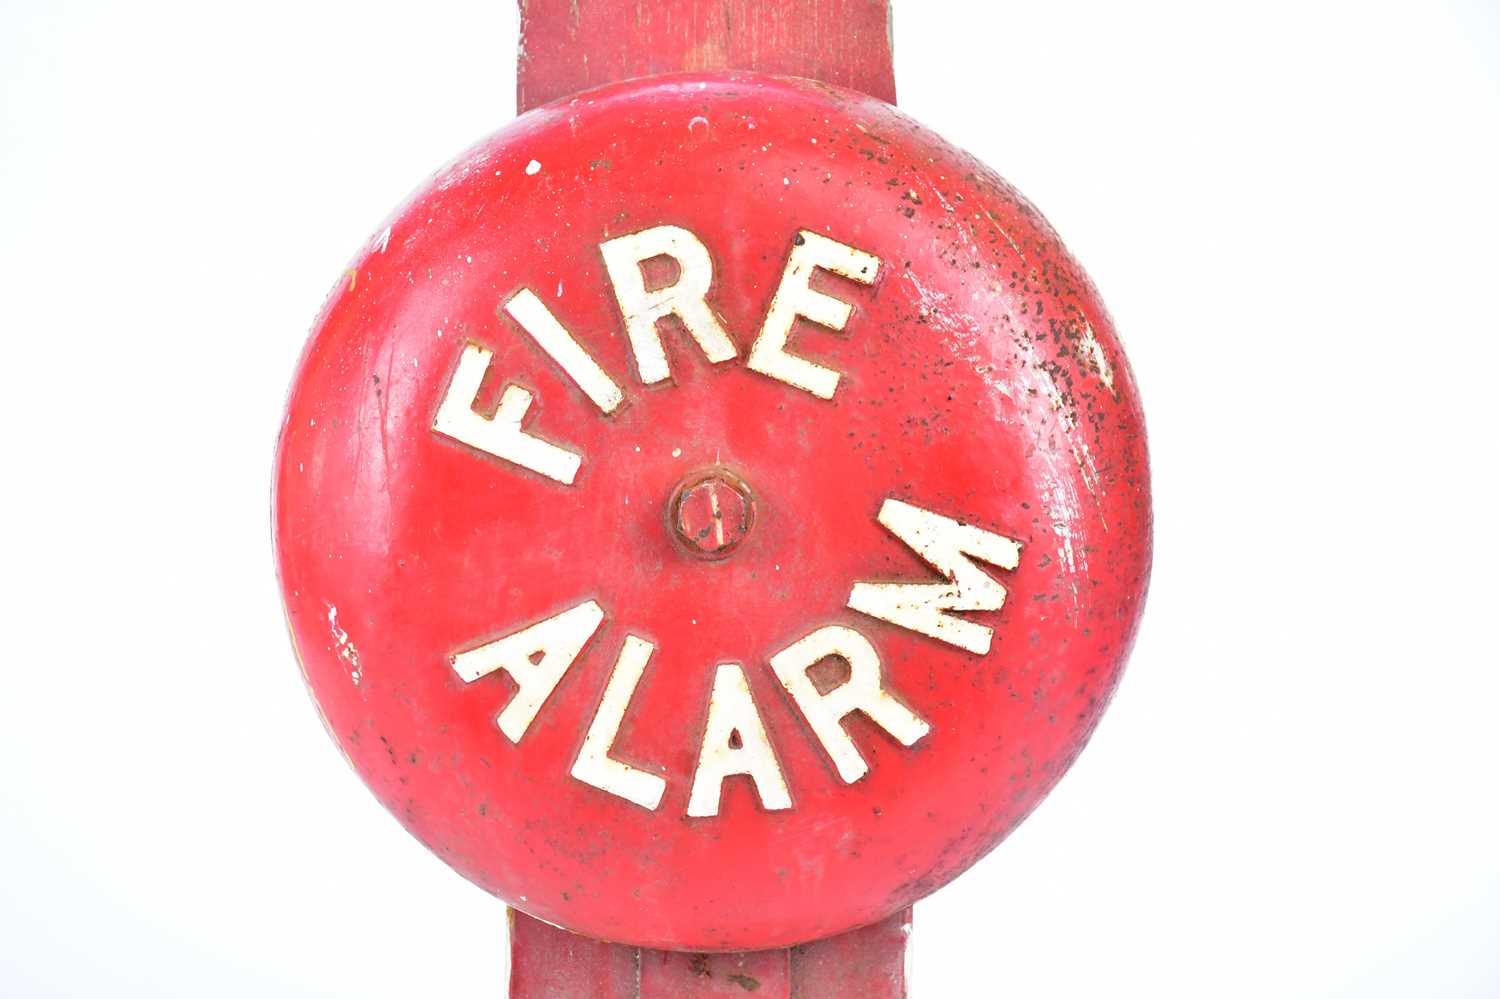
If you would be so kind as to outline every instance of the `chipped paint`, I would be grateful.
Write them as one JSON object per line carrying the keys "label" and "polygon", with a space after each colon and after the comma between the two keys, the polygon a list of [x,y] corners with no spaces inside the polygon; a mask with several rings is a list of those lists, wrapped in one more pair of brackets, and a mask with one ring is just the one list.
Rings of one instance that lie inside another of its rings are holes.
{"label": "chipped paint", "polygon": [[338,612],[334,605],[329,604],[327,608],[327,619],[337,655],[347,666],[351,681],[356,688],[362,683],[363,673],[358,651],[346,630],[339,626],[337,618]]}
{"label": "chipped paint", "polygon": [[1080,314],[1085,330],[1082,343],[1101,379],[1112,395],[1115,394],[1113,370],[1105,353],[1096,336],[1092,325],[1086,315]]}

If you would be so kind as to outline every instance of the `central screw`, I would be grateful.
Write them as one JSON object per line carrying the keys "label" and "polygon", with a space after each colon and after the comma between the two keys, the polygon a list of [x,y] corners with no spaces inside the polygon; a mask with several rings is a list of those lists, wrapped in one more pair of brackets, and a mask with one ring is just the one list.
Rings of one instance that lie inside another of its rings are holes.
{"label": "central screw", "polygon": [[725,469],[716,468],[690,476],[675,490],[669,506],[669,522],[676,539],[692,554],[703,559],[721,559],[728,555],[743,542],[754,522],[754,501],[747,484]]}

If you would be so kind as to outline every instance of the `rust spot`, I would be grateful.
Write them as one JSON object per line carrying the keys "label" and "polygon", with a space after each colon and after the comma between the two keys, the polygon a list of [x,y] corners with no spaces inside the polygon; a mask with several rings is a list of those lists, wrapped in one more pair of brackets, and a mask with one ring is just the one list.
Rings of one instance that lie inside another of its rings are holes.
{"label": "rust spot", "polygon": [[716,467],[690,476],[674,492],[668,508],[669,525],[677,542],[695,557],[713,560],[725,558],[743,542],[754,523],[755,505],[752,493],[744,482],[726,469]]}
{"label": "rust spot", "polygon": [[851,675],[851,669],[847,661],[838,656],[828,656],[812,665],[806,672],[819,694],[826,695],[848,681]]}

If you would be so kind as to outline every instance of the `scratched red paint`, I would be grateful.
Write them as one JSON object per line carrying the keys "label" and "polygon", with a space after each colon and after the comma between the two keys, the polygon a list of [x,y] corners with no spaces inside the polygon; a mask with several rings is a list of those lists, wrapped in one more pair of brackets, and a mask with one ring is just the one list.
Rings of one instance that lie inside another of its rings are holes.
{"label": "scratched red paint", "polygon": [[[381,226],[327,300],[296,375],[276,462],[275,535],[288,621],[309,684],[333,735],[365,782],[402,824],[462,874],[529,914],[598,938],[657,948],[737,950],[784,946],[868,924],[905,908],[973,864],[1031,810],[1078,754],[1110,697],[1133,638],[1150,568],[1150,502],[1143,421],[1130,370],[1095,290],[1037,211],[992,172],[878,100],[814,83],[723,72],[616,84],[529,113],[449,164]],[[889,496],[1015,539],[1023,546],[1016,570],[985,569],[1008,590],[1003,609],[966,615],[995,629],[993,650],[978,656],[846,608],[854,581],[942,581],[874,518]],[[713,366],[678,329],[664,336],[673,383],[641,385],[597,246],[603,240],[667,223],[691,230],[713,254],[711,303],[738,348],[739,360]],[[845,785],[766,663],[770,655],[827,623],[857,628],[879,650],[887,686],[932,728],[908,748],[860,716],[845,722],[870,772]],[[843,374],[828,402],[743,366],[799,228],[820,233],[880,258],[873,286],[820,274],[813,286],[854,306],[842,334],[798,321],[789,348]],[[487,393],[513,381],[536,395],[526,429],[584,455],[576,481],[567,486],[466,447],[430,429],[461,349],[470,339],[495,352]],[[608,617],[517,744],[494,724],[515,686],[502,672],[465,684],[447,657],[593,598]],[[747,777],[727,779],[718,816],[685,816],[716,664],[742,663],[793,800],[790,810],[766,811]],[[611,754],[668,781],[660,807],[651,811],[568,776],[627,632],[656,645]],[[754,490],[755,523],[738,549],[721,561],[692,557],[672,535],[667,503],[686,475],[720,465]],[[625,392],[627,404],[606,418],[498,306],[523,287],[534,291]]]}
{"label": "scratched red paint", "polygon": [[673,497],[669,509],[677,538],[691,553],[706,558],[724,558],[738,548],[754,526],[754,501],[752,492],[726,469],[716,468],[689,476]]}

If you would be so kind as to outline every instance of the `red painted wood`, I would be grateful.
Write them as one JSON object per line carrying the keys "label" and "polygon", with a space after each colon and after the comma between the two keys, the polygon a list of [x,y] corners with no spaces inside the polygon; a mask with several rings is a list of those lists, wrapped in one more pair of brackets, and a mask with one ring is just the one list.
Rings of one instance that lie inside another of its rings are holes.
{"label": "red painted wood", "polygon": [[519,112],[603,84],[636,77],[682,71],[740,69],[810,78],[850,88],[895,104],[889,0],[520,0],[521,40],[517,76],[517,105]]}
{"label": "red painted wood", "polygon": [[722,954],[712,954],[650,950],[641,950],[639,999],[718,999],[723,996],[741,999],[752,993],[756,999],[793,999],[789,951],[785,949]]}
{"label": "red painted wood", "polygon": [[757,999],[903,999],[906,995],[905,955],[911,920],[910,908],[871,926],[788,949],[716,954],[654,950],[604,943],[559,929],[514,910],[510,910],[511,999],[711,999],[752,995]]}
{"label": "red painted wood", "polygon": [[635,948],[602,942],[557,928],[515,910],[509,910],[510,979],[509,992],[510,999],[636,999],[639,952]]}
{"label": "red painted wood", "polygon": [[[894,104],[895,96],[888,0],[679,0],[650,4],[602,0],[521,0],[521,38],[517,74],[518,111],[619,79],[685,70],[746,69],[811,78],[856,89]],[[589,941],[511,912],[512,999],[630,996],[634,999],[673,999],[754,993],[762,999],[816,999],[858,996],[867,999],[900,999],[906,995],[904,969],[910,909],[874,926],[796,948],[744,953],[707,954],[635,949]]]}
{"label": "red painted wood", "polygon": [[908,908],[878,923],[823,940],[791,948],[791,999],[902,999],[907,995],[906,966],[907,944],[911,929],[912,910]]}

